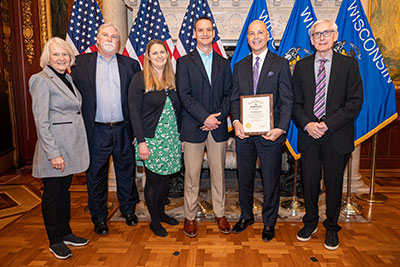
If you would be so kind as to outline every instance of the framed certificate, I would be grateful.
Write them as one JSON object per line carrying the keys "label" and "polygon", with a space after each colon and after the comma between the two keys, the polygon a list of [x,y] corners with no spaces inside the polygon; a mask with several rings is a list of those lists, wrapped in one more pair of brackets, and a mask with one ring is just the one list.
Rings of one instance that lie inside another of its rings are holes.
{"label": "framed certificate", "polygon": [[240,96],[241,120],[245,134],[252,136],[261,135],[265,134],[273,128],[273,94],[262,94],[258,95]]}

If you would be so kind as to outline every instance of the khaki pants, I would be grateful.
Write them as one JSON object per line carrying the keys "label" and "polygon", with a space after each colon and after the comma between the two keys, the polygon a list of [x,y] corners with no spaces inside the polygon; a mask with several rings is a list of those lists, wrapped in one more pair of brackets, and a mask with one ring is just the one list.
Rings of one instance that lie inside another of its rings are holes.
{"label": "khaki pants", "polygon": [[225,178],[224,171],[225,167],[226,145],[226,141],[222,142],[216,142],[212,136],[210,131],[206,140],[201,143],[196,143],[184,142],[185,181],[184,190],[184,215],[189,220],[194,220],[196,215],[199,189],[200,185],[200,178],[204,152],[204,147],[207,147],[208,164],[210,169],[211,191],[212,201],[214,212],[216,217],[223,217],[225,214]]}

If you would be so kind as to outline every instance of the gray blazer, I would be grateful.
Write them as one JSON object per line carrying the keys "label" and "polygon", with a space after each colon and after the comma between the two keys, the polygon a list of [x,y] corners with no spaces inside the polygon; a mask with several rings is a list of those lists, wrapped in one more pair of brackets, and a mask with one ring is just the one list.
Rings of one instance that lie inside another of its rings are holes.
{"label": "gray blazer", "polygon": [[[32,97],[32,107],[38,139],[36,145],[33,162],[33,169],[32,176],[39,178],[64,176],[85,171],[89,165],[89,153],[85,128],[81,111],[82,98],[79,92],[73,83],[71,77],[67,73],[67,78],[74,87],[75,96],[65,84],[47,65],[42,71],[32,76],[29,81],[30,92]],[[65,161],[65,168],[64,172],[53,168],[50,160],[62,155]]]}

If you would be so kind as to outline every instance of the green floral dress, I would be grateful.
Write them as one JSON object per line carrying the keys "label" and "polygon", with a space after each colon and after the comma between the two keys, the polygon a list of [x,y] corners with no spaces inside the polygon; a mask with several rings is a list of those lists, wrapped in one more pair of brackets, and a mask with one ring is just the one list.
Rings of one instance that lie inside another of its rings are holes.
{"label": "green floral dress", "polygon": [[[167,95],[165,104],[161,115],[153,138],[149,138],[145,137],[146,144],[150,151],[149,160],[143,161],[146,168],[155,173],[162,175],[169,175],[178,172],[181,168],[181,143],[178,132],[177,121],[171,100],[168,95]],[[140,161],[138,145],[136,140],[136,160]]]}

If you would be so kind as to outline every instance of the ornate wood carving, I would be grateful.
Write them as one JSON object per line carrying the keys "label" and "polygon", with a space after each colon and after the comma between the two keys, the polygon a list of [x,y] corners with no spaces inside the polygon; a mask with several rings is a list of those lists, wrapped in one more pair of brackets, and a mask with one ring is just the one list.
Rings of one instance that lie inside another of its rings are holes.
{"label": "ornate wood carving", "polygon": [[51,27],[51,19],[50,4],[50,0],[39,0],[38,6],[39,12],[40,41],[42,50],[47,41],[51,38],[52,34],[50,33],[52,32]]}
{"label": "ornate wood carving", "polygon": [[11,37],[10,17],[9,12],[9,8],[7,0],[1,0],[0,6],[1,8],[1,14],[3,29],[3,36],[4,52],[6,53],[8,62],[11,63],[11,57],[12,53],[11,46],[11,41],[10,37]]}
{"label": "ornate wood carving", "polygon": [[28,0],[22,0],[21,3],[23,28],[24,48],[25,53],[27,57],[27,63],[32,64],[35,53],[34,48],[33,32],[32,15],[32,2]]}

